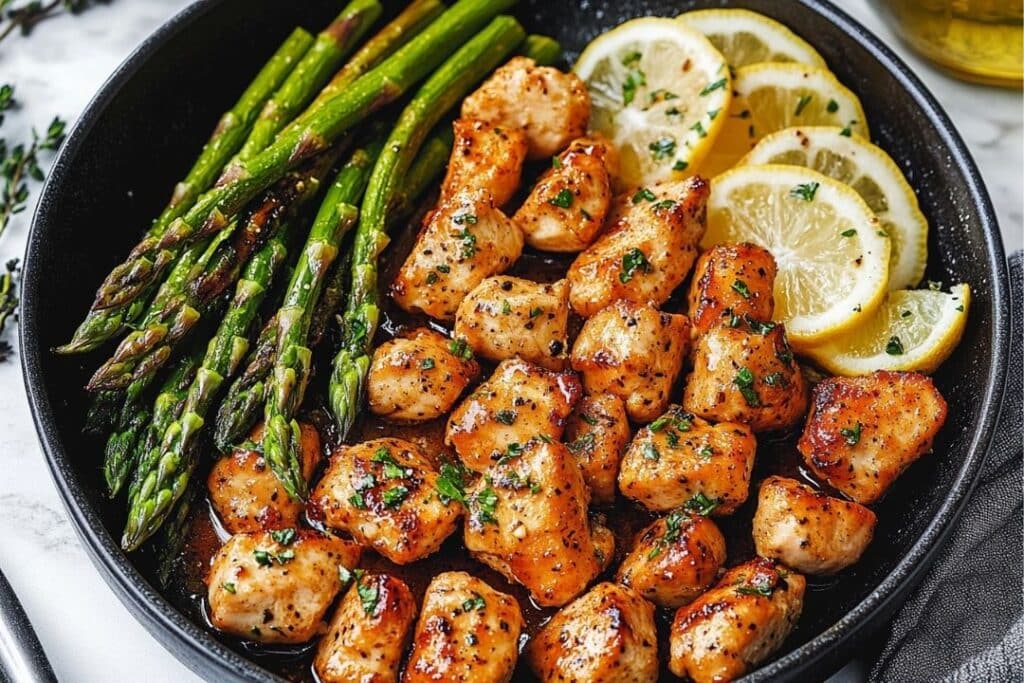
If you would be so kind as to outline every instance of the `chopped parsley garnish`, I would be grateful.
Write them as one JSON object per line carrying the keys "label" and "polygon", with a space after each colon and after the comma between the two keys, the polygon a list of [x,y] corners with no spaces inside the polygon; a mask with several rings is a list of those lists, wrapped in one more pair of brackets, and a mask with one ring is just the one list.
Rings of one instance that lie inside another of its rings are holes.
{"label": "chopped parsley garnish", "polygon": [[648,145],[648,149],[655,160],[661,160],[671,156],[675,153],[677,145],[676,141],[670,137],[662,137]]}
{"label": "chopped parsley garnish", "polygon": [[295,528],[286,528],[282,529],[276,530],[270,532],[272,539],[278,544],[286,546],[291,545],[296,539],[297,533]]}
{"label": "chopped parsley garnish", "polygon": [[446,264],[439,264],[434,268],[439,272],[446,274],[450,272],[450,266]]}
{"label": "chopped parsley garnish", "polygon": [[688,162],[683,160],[676,160],[672,168],[675,171],[685,171],[688,167]]}
{"label": "chopped parsley garnish", "polygon": [[652,207],[656,210],[667,210],[672,208],[676,206],[677,202],[671,199],[666,199],[655,203]]}
{"label": "chopped parsley garnish", "polygon": [[465,470],[459,465],[455,465],[446,462],[441,465],[436,483],[436,489],[442,504],[446,505],[453,500],[462,503],[466,503],[465,490]]}
{"label": "chopped parsley garnish", "polygon": [[699,93],[700,96],[706,96],[717,90],[725,88],[728,82],[728,78],[723,78],[705,86]]}
{"label": "chopped parsley garnish", "polygon": [[746,585],[741,585],[736,588],[737,593],[744,595],[752,595],[766,597],[770,597],[773,591],[773,587],[769,578],[764,575],[757,575],[751,583]]}
{"label": "chopped parsley garnish", "polygon": [[799,98],[795,111],[794,116],[800,116],[805,108],[810,102],[813,96],[809,95],[804,95]]}
{"label": "chopped parsley garnish", "polygon": [[648,98],[650,104],[676,99],[679,97],[676,93],[671,92],[665,89],[657,89],[649,94]]}
{"label": "chopped parsley garnish", "polygon": [[885,348],[886,353],[890,355],[904,355],[904,348],[899,336],[891,336]]}
{"label": "chopped parsley garnish", "polygon": [[707,133],[703,126],[701,122],[697,121],[694,125],[690,127],[690,130],[696,131],[700,138],[703,138],[707,137]]}
{"label": "chopped parsley garnish", "polygon": [[838,111],[839,105],[834,99],[830,99],[827,104],[826,109],[828,113],[834,113]]}
{"label": "chopped parsley garnish", "polygon": [[426,276],[425,281],[427,285],[435,284],[439,279],[438,273],[432,271]]}
{"label": "chopped parsley garnish", "polygon": [[847,238],[852,237],[857,234],[857,230],[852,228],[847,230],[846,230],[841,233],[841,236]]}
{"label": "chopped parsley garnish", "polygon": [[701,458],[706,459],[710,459],[714,455],[714,451],[712,447],[708,445],[705,445],[698,449],[698,454]]}
{"label": "chopped parsley garnish", "polygon": [[405,501],[409,494],[409,490],[404,486],[399,485],[387,490],[382,493],[382,500],[385,505],[391,508],[397,508]]}
{"label": "chopped parsley garnish", "polygon": [[580,413],[580,417],[583,421],[592,426],[596,426],[598,423],[598,419],[586,413]]}
{"label": "chopped parsley garnish", "polygon": [[220,585],[225,591],[231,594],[236,594],[236,584],[232,582],[225,582]]}
{"label": "chopped parsley garnish", "polygon": [[862,429],[862,423],[858,421],[853,428],[841,428],[840,432],[847,444],[852,446],[857,444],[860,440]]}
{"label": "chopped parsley garnish", "polygon": [[851,137],[852,135],[852,131],[850,126],[846,126],[848,127],[844,127],[840,132],[840,135],[846,137]]}
{"label": "chopped parsley garnish", "polygon": [[460,213],[462,214],[455,215],[452,220],[457,225],[463,225],[467,224],[472,225],[478,223],[478,218],[475,214],[469,213]]}
{"label": "chopped parsley garnish", "polygon": [[626,67],[631,67],[639,63],[642,55],[639,51],[635,51],[625,54],[621,60],[621,64]]}
{"label": "chopped parsley garnish", "polygon": [[637,270],[647,273],[651,271],[651,265],[644,254],[640,249],[634,247],[623,255],[619,279],[623,283],[628,283],[633,277]]}
{"label": "chopped parsley garnish", "polygon": [[512,425],[515,421],[517,417],[517,413],[512,410],[499,410],[495,415],[495,419],[499,422],[506,425]]}
{"label": "chopped parsley garnish", "polygon": [[362,577],[358,576],[356,582],[356,589],[365,613],[370,616],[375,612],[379,601],[379,590],[377,585],[365,585],[362,581]]}
{"label": "chopped parsley garnish", "polygon": [[645,443],[642,448],[642,454],[645,459],[652,460],[660,460],[660,454],[657,448],[651,443]]}
{"label": "chopped parsley garnish", "polygon": [[593,450],[596,443],[594,432],[588,432],[567,445],[568,450],[574,453],[588,453]]}
{"label": "chopped parsley garnish", "polygon": [[703,516],[707,516],[718,507],[721,501],[718,499],[710,499],[702,492],[698,492],[687,501],[684,505],[685,509],[695,512]]}
{"label": "chopped parsley garnish", "polygon": [[253,551],[254,558],[258,565],[264,567],[268,567],[272,565],[274,561],[282,565],[294,559],[295,551],[289,548],[277,554],[263,549],[257,549]]}
{"label": "chopped parsley garnish", "polygon": [[748,314],[745,318],[752,332],[763,335],[766,335],[776,327],[776,324],[772,322],[762,322],[752,318]]}
{"label": "chopped parsley garnish", "polygon": [[820,185],[820,183],[814,181],[812,182],[798,185],[790,190],[789,196],[809,202],[813,200]]}
{"label": "chopped parsley garnish", "polygon": [[357,492],[348,497],[348,502],[354,507],[358,509],[366,509],[366,506],[364,498],[362,494]]}
{"label": "chopped parsley garnish", "polygon": [[475,495],[474,500],[476,516],[477,521],[483,524],[497,524],[497,520],[495,514],[498,503],[498,497],[492,486],[488,486]]}
{"label": "chopped parsley garnish", "polygon": [[626,79],[622,86],[623,98],[623,105],[628,106],[635,99],[636,91],[638,87],[646,85],[646,78],[645,74],[642,70],[636,69],[628,74]]}
{"label": "chopped parsley garnish", "polygon": [[540,316],[543,312],[543,308],[539,307],[534,307],[529,312],[529,317],[534,318]]}
{"label": "chopped parsley garnish", "polygon": [[666,440],[669,446],[674,449],[678,447],[679,443],[679,435],[674,431],[670,430],[666,435]]}
{"label": "chopped parsley garnish", "polygon": [[752,372],[746,367],[742,367],[737,372],[733,380],[733,384],[737,386],[740,392],[749,406],[756,407],[762,405],[754,386],[755,378]]}
{"label": "chopped parsley garnish", "polygon": [[730,288],[739,294],[745,299],[750,299],[751,293],[748,286],[744,281],[737,279],[732,284]]}
{"label": "chopped parsley garnish", "polygon": [[422,360],[420,366],[421,369],[425,370],[429,370],[435,368],[435,360],[429,357]]}
{"label": "chopped parsley garnish", "polygon": [[632,203],[637,204],[644,200],[649,201],[653,201],[656,199],[656,195],[648,188],[644,187],[639,189],[632,197]]}
{"label": "chopped parsley garnish", "polygon": [[485,599],[479,594],[473,591],[473,597],[464,601],[462,607],[463,612],[469,612],[474,610],[481,611],[485,608],[486,604]]}
{"label": "chopped parsley garnish", "polygon": [[503,300],[502,305],[502,315],[508,315],[512,313],[512,307],[508,300]]}
{"label": "chopped parsley garnish", "polygon": [[568,188],[562,188],[554,198],[548,200],[548,203],[560,208],[567,209],[571,207],[573,203],[574,197],[573,193]]}
{"label": "chopped parsley garnish", "polygon": [[457,357],[463,360],[472,360],[473,356],[473,352],[466,341],[462,339],[453,339],[449,345],[450,352]]}
{"label": "chopped parsley garnish", "polygon": [[395,479],[405,477],[405,471],[393,457],[387,448],[382,446],[374,454],[371,459],[372,462],[380,463],[384,465],[383,471],[386,479]]}
{"label": "chopped parsley garnish", "polygon": [[472,234],[468,228],[465,228],[456,235],[461,239],[461,250],[460,254],[462,258],[471,258],[475,255],[477,248],[476,246],[477,242],[476,236]]}
{"label": "chopped parsley garnish", "polygon": [[556,169],[562,168],[563,163],[560,157],[556,155],[552,157],[552,167]]}
{"label": "chopped parsley garnish", "polygon": [[686,514],[680,511],[674,511],[665,518],[666,529],[665,532],[648,554],[648,559],[653,559],[659,555],[663,548],[676,541],[680,536],[683,523],[689,518]]}

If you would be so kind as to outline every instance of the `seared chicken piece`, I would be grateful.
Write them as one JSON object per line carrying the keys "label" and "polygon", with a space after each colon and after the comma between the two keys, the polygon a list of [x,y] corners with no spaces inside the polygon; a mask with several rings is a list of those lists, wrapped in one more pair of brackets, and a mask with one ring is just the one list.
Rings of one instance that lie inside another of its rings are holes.
{"label": "seared chicken piece", "polygon": [[934,437],[945,422],[948,407],[930,378],[917,373],[879,371],[864,377],[826,379],[815,387],[812,405],[798,448],[815,474],[859,503],[869,504],[879,499],[896,478],[914,461],[931,450]]}
{"label": "seared chicken piece", "polygon": [[268,644],[298,644],[307,642],[321,631],[323,617],[340,589],[339,567],[352,568],[358,563],[361,549],[356,543],[312,531],[289,528],[270,532],[235,534],[221,547],[213,558],[207,579],[210,622],[220,630],[245,639]]}
{"label": "seared chicken piece", "polygon": [[652,683],[658,679],[657,638],[653,606],[628,588],[605,582],[595,586],[587,593],[558,612],[531,640],[525,653],[531,667],[543,683],[571,681],[602,683]]}
{"label": "seared chicken piece", "polygon": [[308,510],[309,516],[331,528],[347,532],[358,542],[369,546],[396,564],[407,564],[432,554],[456,528],[462,513],[461,507],[453,503],[445,504],[437,494],[437,474],[428,460],[413,443],[393,438],[382,438],[340,448],[332,454],[327,470],[311,494]]}
{"label": "seared chicken piece", "polygon": [[756,432],[787,429],[799,423],[806,413],[808,402],[808,386],[787,342],[783,324],[754,322],[751,329],[724,327],[713,328],[697,340],[693,354],[693,370],[686,380],[683,405],[689,411],[707,419],[722,422],[743,422]]}
{"label": "seared chicken piece", "polygon": [[452,320],[461,301],[485,278],[506,271],[519,257],[523,248],[523,236],[521,230],[497,208],[490,193],[485,190],[466,190],[455,193],[424,218],[424,223],[410,254],[402,266],[391,287],[391,296],[400,307],[409,312],[421,312],[440,320]]}
{"label": "seared chicken piece", "polygon": [[367,379],[367,398],[370,411],[395,422],[418,422],[434,419],[449,412],[467,385],[476,379],[480,370],[479,365],[465,351],[460,343],[428,328],[417,328],[375,348]]}
{"label": "seared chicken piece", "polygon": [[689,509],[715,515],[728,515],[735,511],[748,497],[750,480],[756,449],[756,441],[748,426],[736,423],[720,423],[715,425],[686,412],[677,406],[671,406],[667,413],[639,431],[627,449],[620,468],[619,485],[622,494],[639,502],[652,511],[667,511],[684,505]]}
{"label": "seared chicken piece", "polygon": [[436,576],[427,588],[420,617],[416,627],[412,651],[402,679],[404,683],[416,683],[438,681],[485,683],[504,683],[511,680],[517,660],[519,639],[523,626],[523,620],[519,606],[514,597],[493,589],[487,583],[464,572],[446,572]]}
{"label": "seared chicken piece", "polygon": [[650,304],[639,304],[626,301],[619,301],[593,315],[584,325],[573,347],[571,357],[572,367],[582,374],[583,384],[589,394],[609,393],[624,399],[629,417],[635,421],[650,421],[663,412],[668,404],[671,389],[680,372],[689,343],[689,322],[686,316],[660,312]]}
{"label": "seared chicken piece", "polygon": [[697,255],[696,247],[706,229],[706,202],[709,191],[708,183],[698,176],[686,180],[645,188],[617,199],[609,219],[610,227],[589,247],[579,254],[566,274],[570,284],[570,303],[575,311],[587,318],[619,299],[660,306],[685,279]]}
{"label": "seared chicken piece", "polygon": [[[243,444],[214,463],[207,480],[210,503],[223,527],[230,533],[252,532],[296,526],[303,509],[303,503],[290,497],[255,445]],[[301,459],[303,475],[308,482],[321,458],[321,444],[318,432],[313,425],[304,423],[301,425],[299,455]],[[263,428],[260,423],[250,435],[250,443],[257,444],[262,440]]]}
{"label": "seared chicken piece", "polygon": [[400,579],[384,574],[363,574],[357,571],[352,585],[342,598],[330,622],[328,632],[319,643],[313,665],[320,683],[396,683],[403,652],[410,636],[417,612],[416,600],[408,587]]}
{"label": "seared chicken piece", "polygon": [[526,134],[517,128],[495,126],[483,121],[462,118],[453,122],[454,144],[446,175],[441,187],[441,202],[465,189],[482,189],[490,192],[497,207],[506,204],[517,191],[527,150]]}
{"label": "seared chicken piece", "polygon": [[566,421],[582,392],[579,382],[572,372],[556,373],[515,358],[500,363],[491,377],[481,385],[454,410],[447,425],[446,443],[453,446],[465,466],[480,473],[505,455],[509,448],[523,444],[538,436],[557,440],[561,438]]}
{"label": "seared chicken piece", "polygon": [[715,587],[691,603],[678,610],[671,628],[669,669],[676,675],[700,683],[715,683],[739,678],[777,649],[793,629],[801,613],[806,582],[803,576],[787,570],[764,558],[755,558],[728,571]]}
{"label": "seared chicken piece", "polygon": [[580,463],[584,479],[590,491],[592,502],[598,504],[610,504],[614,502],[619,464],[631,435],[624,403],[620,398],[611,394],[600,394],[584,397],[568,420],[564,435],[564,442]]}
{"label": "seared chicken piece", "polygon": [[568,357],[568,288],[565,279],[548,285],[509,276],[498,276],[484,280],[459,304],[454,331],[455,336],[466,341],[477,355],[492,361],[501,361],[518,356],[527,361],[552,370],[560,370],[565,367]]}
{"label": "seared chicken piece", "polygon": [[696,334],[703,334],[714,326],[725,325],[736,326],[738,320],[770,321],[774,310],[773,290],[777,267],[773,256],[764,248],[748,243],[722,244],[714,246],[700,256],[695,267],[689,293],[689,315]]}
{"label": "seared chicken piece", "polygon": [[514,217],[515,222],[523,230],[527,244],[539,250],[557,252],[577,252],[589,246],[601,231],[611,202],[611,181],[605,162],[608,147],[606,143],[584,138],[573,142],[570,148],[554,159],[552,167],[544,172]]}
{"label": "seared chicken piece", "polygon": [[515,57],[498,69],[478,89],[462,101],[461,117],[487,121],[498,126],[523,129],[527,137],[529,159],[539,159],[548,157],[564,149],[570,141],[585,134],[590,112],[590,97],[584,82],[573,73],[565,73],[550,67],[539,67],[529,58]]}
{"label": "seared chicken piece", "polygon": [[869,509],[859,504],[831,497],[797,481],[773,475],[761,484],[756,512],[753,519],[753,536],[757,555],[779,561],[805,574],[832,574],[857,562],[871,540],[876,522],[876,515]]}
{"label": "seared chicken piece", "polygon": [[702,515],[683,510],[676,510],[645,528],[638,537],[637,543],[620,565],[616,577],[618,582],[633,589],[636,593],[659,606],[675,608],[691,602],[716,582],[720,568],[726,560],[726,547],[723,535],[714,523]]}
{"label": "seared chicken piece", "polygon": [[467,492],[469,516],[464,528],[465,546],[476,558],[527,588],[537,603],[544,606],[562,606],[581,593],[589,582],[596,577],[609,554],[603,549],[599,558],[587,516],[588,493],[576,458],[560,443],[534,440],[510,452]]}

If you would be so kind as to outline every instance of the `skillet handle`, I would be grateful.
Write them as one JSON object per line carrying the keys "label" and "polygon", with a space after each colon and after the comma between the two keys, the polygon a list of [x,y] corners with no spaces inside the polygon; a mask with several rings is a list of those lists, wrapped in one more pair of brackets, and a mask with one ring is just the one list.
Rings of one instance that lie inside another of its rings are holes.
{"label": "skillet handle", "polygon": [[0,571],[0,681],[7,683],[57,683],[57,679],[34,630],[21,604],[2,571]]}

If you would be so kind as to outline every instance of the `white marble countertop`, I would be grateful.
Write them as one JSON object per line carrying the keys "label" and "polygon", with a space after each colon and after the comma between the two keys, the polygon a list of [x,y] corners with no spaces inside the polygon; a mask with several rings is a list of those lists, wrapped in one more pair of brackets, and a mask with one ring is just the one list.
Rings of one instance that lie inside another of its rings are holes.
{"label": "white marble countertop", "polygon": [[[198,681],[134,620],[107,587],[86,556],[66,516],[46,468],[29,413],[17,358],[0,365],[0,472],[0,564],[21,599],[61,680],[76,682],[138,680],[150,683]],[[9,113],[2,135],[16,139],[27,136],[29,125],[44,126],[56,114],[72,122],[104,80],[143,38],[189,2],[185,0],[115,0],[74,18],[62,17],[43,23],[29,39],[13,36],[0,45],[0,82],[14,82],[21,107]],[[842,0],[839,4],[892,45],[908,61],[949,112],[977,160],[994,201],[1008,252],[1022,247],[1022,101],[1020,93],[977,87],[954,81],[923,63],[899,45],[864,0]],[[23,254],[31,210],[14,217],[0,243],[0,262]],[[32,208],[39,189],[33,185]]]}

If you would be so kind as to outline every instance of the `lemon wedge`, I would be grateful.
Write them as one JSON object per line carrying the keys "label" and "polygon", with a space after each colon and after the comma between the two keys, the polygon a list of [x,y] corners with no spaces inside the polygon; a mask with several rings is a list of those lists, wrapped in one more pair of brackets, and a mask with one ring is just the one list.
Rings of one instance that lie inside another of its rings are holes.
{"label": "lemon wedge", "polygon": [[794,126],[834,126],[869,138],[869,133],[863,109],[857,97],[843,85],[826,69],[794,63],[761,63],[737,69],[733,84],[734,95],[729,112],[715,145],[699,169],[703,175],[714,176],[732,167],[762,139],[772,133]]}
{"label": "lemon wedge", "polygon": [[724,123],[732,96],[731,77],[725,59],[702,34],[673,19],[641,18],[624,23],[598,37],[586,47],[575,64],[574,70],[587,84],[592,100],[590,128],[608,138],[617,149],[620,160],[620,181],[626,185],[645,185],[686,176],[707,154]]}
{"label": "lemon wedge", "polygon": [[692,11],[679,15],[678,19],[704,34],[723,55],[731,66],[737,68],[760,62],[795,62],[815,66],[826,67],[825,61],[814,48],[784,25],[760,13],[741,9],[713,9]]}
{"label": "lemon wedge", "polygon": [[708,228],[702,243],[706,247],[721,243],[752,242],[771,251],[779,267],[774,289],[775,305],[774,319],[785,323],[789,339],[798,350],[821,343],[862,323],[881,305],[887,289],[890,241],[863,199],[849,187],[811,169],[778,165],[752,165],[739,167],[713,179],[708,204]]}
{"label": "lemon wedge", "polygon": [[916,286],[923,277],[927,261],[928,222],[920,209],[915,194],[898,166],[886,152],[858,135],[837,127],[819,127],[812,126],[786,129],[763,138],[739,164],[783,164],[809,167],[852,187],[865,201],[879,219],[883,229],[892,238],[892,255],[890,262],[889,290],[893,291]]}
{"label": "lemon wedge", "polygon": [[848,332],[836,337],[821,345],[805,349],[805,353],[830,372],[841,375],[863,375],[878,370],[897,370],[933,373],[951,354],[961,339],[965,329],[972,292],[967,284],[958,284],[948,293],[929,290],[905,290],[890,292],[881,307],[867,321]]}

